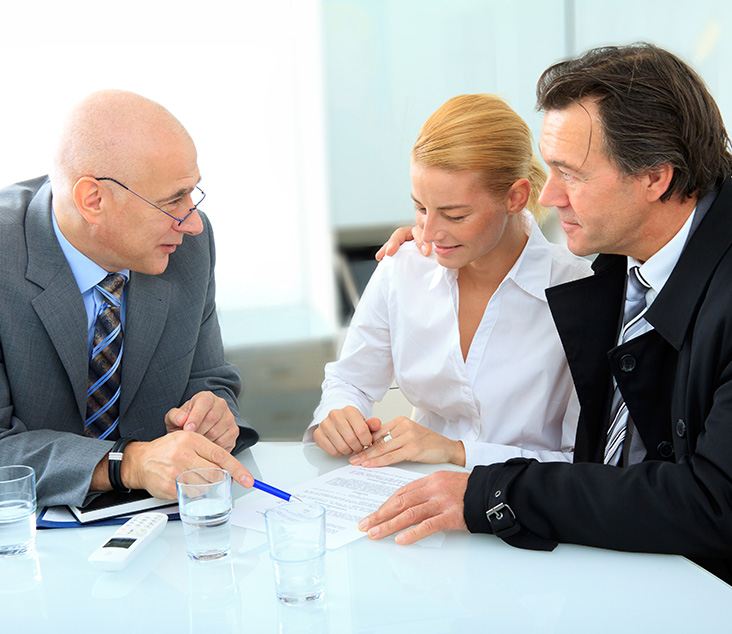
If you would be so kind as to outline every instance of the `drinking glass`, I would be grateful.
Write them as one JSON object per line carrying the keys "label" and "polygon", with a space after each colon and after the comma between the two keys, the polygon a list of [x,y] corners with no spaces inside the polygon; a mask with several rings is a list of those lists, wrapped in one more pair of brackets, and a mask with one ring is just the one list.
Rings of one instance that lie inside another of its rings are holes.
{"label": "drinking glass", "polygon": [[232,508],[231,485],[231,476],[227,471],[215,468],[204,468],[191,470],[181,473],[176,479],[180,515],[183,525],[188,556],[193,560],[200,561],[216,560],[228,555],[230,550],[230,517]]}
{"label": "drinking glass", "polygon": [[325,584],[324,564],[325,546],[325,508],[319,504],[290,502],[272,507],[265,512],[265,518],[270,556],[274,565],[277,598],[283,603],[290,605],[302,604],[319,599],[323,595]]}
{"label": "drinking glass", "polygon": [[14,556],[24,554],[35,549],[36,520],[35,515],[36,507],[35,474],[33,467],[18,465],[0,467],[0,556]]}

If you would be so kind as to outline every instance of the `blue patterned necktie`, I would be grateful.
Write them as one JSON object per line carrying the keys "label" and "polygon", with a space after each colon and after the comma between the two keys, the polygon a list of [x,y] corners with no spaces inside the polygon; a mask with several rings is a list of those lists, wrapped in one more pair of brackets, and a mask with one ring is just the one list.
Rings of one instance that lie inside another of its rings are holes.
{"label": "blue patterned necktie", "polygon": [[[640,333],[646,324],[644,317],[646,309],[646,293],[651,287],[643,278],[639,270],[639,266],[634,266],[629,272],[624,313],[624,324],[619,343],[624,343],[632,339]],[[604,464],[619,465],[628,425],[629,412],[619,389],[616,384],[613,399],[612,409],[613,419],[607,433],[606,444],[604,455]]]}
{"label": "blue patterned necktie", "polygon": [[84,432],[86,436],[107,439],[113,439],[118,437],[120,381],[121,375],[121,363],[123,351],[123,336],[120,318],[121,297],[126,278],[119,274],[109,274],[95,287],[104,297],[105,302],[97,317],[95,325],[89,367],[86,420]]}

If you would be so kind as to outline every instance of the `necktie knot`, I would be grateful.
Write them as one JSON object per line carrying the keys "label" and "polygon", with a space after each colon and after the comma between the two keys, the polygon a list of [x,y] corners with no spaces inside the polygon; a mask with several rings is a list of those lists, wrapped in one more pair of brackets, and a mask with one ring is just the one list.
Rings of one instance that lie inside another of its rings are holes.
{"label": "necktie knot", "polygon": [[[645,280],[641,274],[638,266],[634,266],[629,270],[626,292],[626,297],[623,323],[626,328],[632,321],[636,320],[646,307],[646,293],[652,287]],[[627,333],[623,333],[622,340],[624,341],[628,339]]]}
{"label": "necktie knot", "polygon": [[103,296],[111,303],[116,306],[120,306],[123,289],[125,284],[125,278],[121,275],[117,273],[111,273],[106,276],[96,287]]}
{"label": "necktie knot", "polygon": [[635,266],[630,269],[628,277],[628,288],[626,294],[627,300],[638,300],[642,297],[651,289],[651,285],[645,280],[640,272],[640,266]]}

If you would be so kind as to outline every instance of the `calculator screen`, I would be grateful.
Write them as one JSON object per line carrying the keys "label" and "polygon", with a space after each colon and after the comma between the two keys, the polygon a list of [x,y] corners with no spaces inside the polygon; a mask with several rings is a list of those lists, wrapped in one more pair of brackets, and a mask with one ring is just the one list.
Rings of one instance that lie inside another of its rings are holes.
{"label": "calculator screen", "polygon": [[104,546],[104,548],[128,548],[137,540],[130,538],[111,538]]}

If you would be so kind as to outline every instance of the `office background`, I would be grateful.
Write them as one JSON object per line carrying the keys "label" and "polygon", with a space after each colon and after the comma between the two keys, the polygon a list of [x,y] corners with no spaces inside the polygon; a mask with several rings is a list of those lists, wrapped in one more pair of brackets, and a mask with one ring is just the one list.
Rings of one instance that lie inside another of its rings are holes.
{"label": "office background", "polygon": [[[53,142],[65,111],[86,94],[106,87],[132,90],[162,103],[187,127],[197,145],[207,212],[216,231],[218,306],[227,354],[241,369],[245,384],[241,410],[267,439],[299,439],[318,400],[323,364],[334,357],[358,289],[368,275],[374,245],[381,244],[395,226],[412,222],[408,161],[410,148],[424,120],[448,98],[459,93],[492,92],[502,95],[526,119],[538,141],[542,116],[533,111],[535,81],[549,64],[597,45],[649,40],[689,60],[707,82],[729,125],[732,120],[732,88],[725,72],[732,61],[732,46],[722,32],[732,21],[732,6],[717,0],[616,0],[610,5],[602,0],[285,0],[251,1],[129,0],[123,4],[73,0],[64,3],[42,0],[31,3],[1,3],[0,67],[4,81],[0,121],[0,187],[48,172]],[[548,223],[547,234],[559,240]]]}

